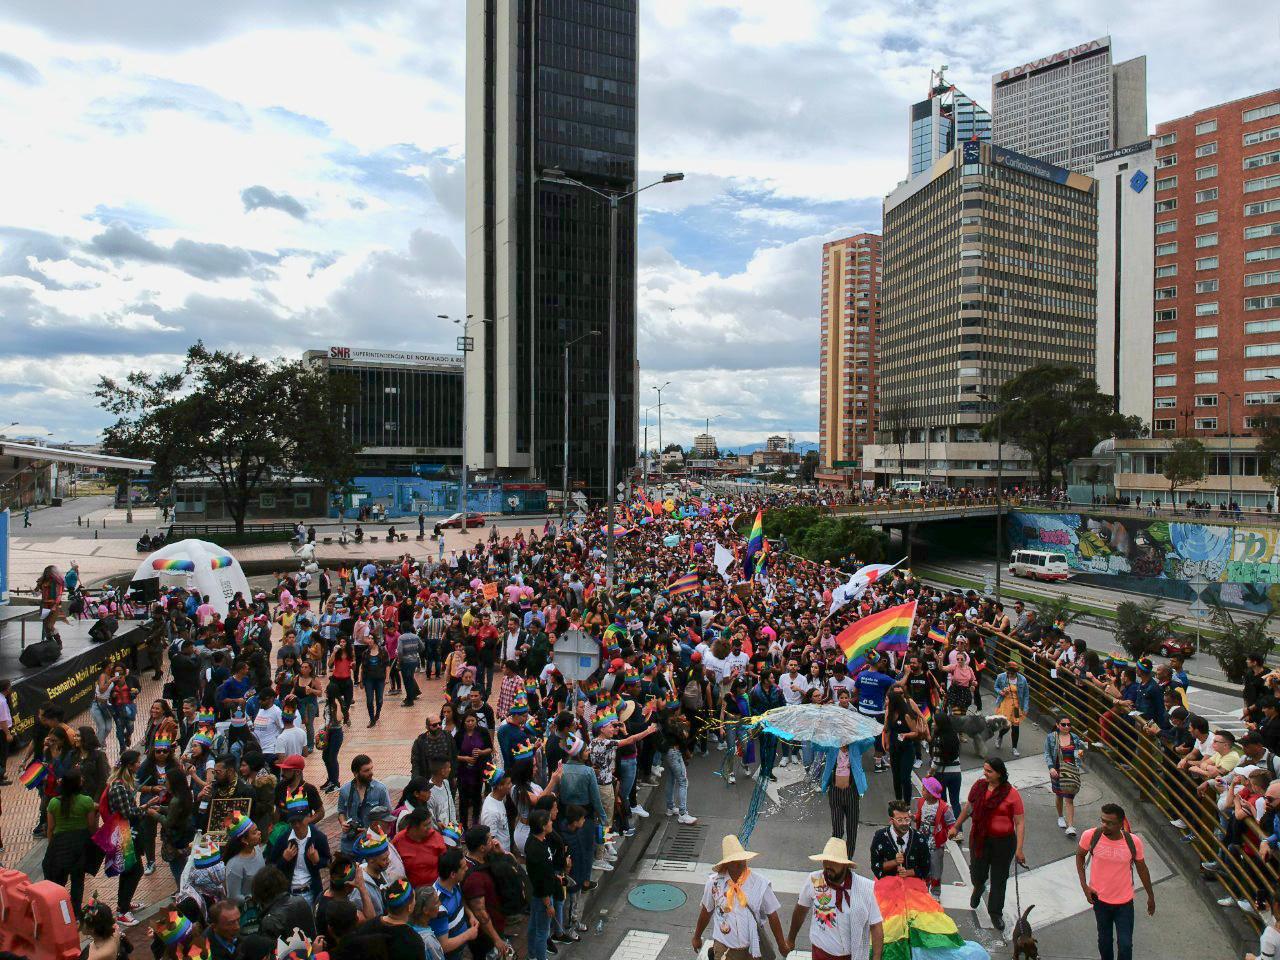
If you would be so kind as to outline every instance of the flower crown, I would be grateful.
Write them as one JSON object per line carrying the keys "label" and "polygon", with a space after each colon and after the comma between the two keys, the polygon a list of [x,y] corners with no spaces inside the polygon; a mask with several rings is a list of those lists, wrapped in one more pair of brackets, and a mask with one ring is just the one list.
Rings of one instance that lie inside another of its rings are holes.
{"label": "flower crown", "polygon": [[513,759],[519,761],[531,758],[542,743],[542,739],[529,739],[517,746],[513,750]]}
{"label": "flower crown", "polygon": [[489,762],[484,769],[484,780],[486,785],[492,790],[500,783],[505,775],[504,771],[493,764]]}
{"label": "flower crown", "polygon": [[225,825],[228,838],[241,838],[248,834],[250,830],[254,827],[254,822],[242,813],[235,813],[228,818]]}
{"label": "flower crown", "polygon": [[[405,878],[399,878],[382,889],[384,904],[388,907],[399,907],[409,902],[413,896],[413,888]],[[278,958],[283,956],[277,953]]]}
{"label": "flower crown", "polygon": [[448,845],[456,846],[461,843],[463,832],[462,828],[457,822],[443,822],[439,827],[441,833]]}
{"label": "flower crown", "polygon": [[355,855],[362,859],[369,859],[386,852],[389,846],[389,841],[386,836],[371,829],[367,829],[360,837],[355,844]]}

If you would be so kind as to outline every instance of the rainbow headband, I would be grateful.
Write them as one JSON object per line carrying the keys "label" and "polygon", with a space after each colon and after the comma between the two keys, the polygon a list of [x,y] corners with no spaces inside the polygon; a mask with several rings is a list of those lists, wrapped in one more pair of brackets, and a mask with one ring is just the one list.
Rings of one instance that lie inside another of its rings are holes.
{"label": "rainbow headband", "polygon": [[462,828],[457,822],[447,822],[440,825],[439,829],[442,835],[448,844],[455,846],[462,842]]}
{"label": "rainbow headband", "polygon": [[520,761],[532,758],[537,749],[541,746],[541,740],[537,739],[530,739],[520,744],[513,749],[512,753],[514,761]]}
{"label": "rainbow headband", "polygon": [[202,732],[195,732],[190,739],[189,745],[199,744],[207,749],[211,749],[213,745],[213,739],[208,735]]}
{"label": "rainbow headband", "polygon": [[413,887],[403,878],[399,878],[383,889],[383,898],[385,906],[394,908],[404,906],[413,896]]}
{"label": "rainbow headband", "polygon": [[525,715],[529,714],[529,707],[527,699],[521,691],[514,699],[508,710],[508,716]]}
{"label": "rainbow headband", "polygon": [[618,716],[611,709],[607,712],[597,715],[593,723],[593,731],[598,732],[608,725],[618,721]]}
{"label": "rainbow headband", "polygon": [[355,846],[355,855],[362,859],[369,859],[377,856],[387,851],[389,844],[388,838],[384,835],[371,830],[367,831],[360,837]]}
{"label": "rainbow headband", "polygon": [[504,771],[491,763],[485,766],[484,775],[486,785],[492,790],[501,782],[505,775]]}
{"label": "rainbow headband", "polygon": [[203,725],[212,727],[216,725],[216,716],[214,712],[210,711],[197,711],[195,718],[196,725]]}
{"label": "rainbow headband", "polygon": [[167,946],[172,947],[186,940],[192,934],[192,923],[190,919],[172,910],[165,921],[153,926],[153,931],[158,939]]}
{"label": "rainbow headband", "polygon": [[192,572],[196,569],[194,562],[190,560],[174,559],[154,559],[151,563],[152,569],[158,571],[183,572]]}
{"label": "rainbow headband", "polygon": [[254,826],[253,821],[243,814],[237,814],[227,820],[226,827],[227,837],[236,839],[243,838]]}
{"label": "rainbow headband", "polygon": [[283,806],[286,814],[310,813],[310,804],[306,793],[300,790],[295,792],[290,792],[286,794],[286,798]]}
{"label": "rainbow headband", "polygon": [[194,855],[192,859],[194,867],[198,869],[206,869],[215,866],[221,862],[221,854],[217,847],[213,847],[210,852],[204,855]]}
{"label": "rainbow headband", "polygon": [[352,882],[355,878],[356,872],[356,867],[355,863],[347,863],[339,870],[330,872],[331,884],[345,885]]}
{"label": "rainbow headband", "polygon": [[166,738],[158,738],[153,741],[152,748],[154,750],[172,750],[172,741]]}

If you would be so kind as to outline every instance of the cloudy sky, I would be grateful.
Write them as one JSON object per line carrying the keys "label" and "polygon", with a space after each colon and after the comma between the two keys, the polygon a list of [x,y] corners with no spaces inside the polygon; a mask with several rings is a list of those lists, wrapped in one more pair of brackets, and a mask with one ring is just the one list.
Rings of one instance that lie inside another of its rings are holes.
{"label": "cloudy sky", "polygon": [[[424,350],[449,350],[455,332],[434,317],[463,308],[464,0],[221,0],[217,2],[0,0],[0,432],[92,441],[106,421],[90,393],[99,374],[171,367],[191,341],[273,356],[334,344]],[[1279,30],[1274,0],[1172,0],[1153,19],[1148,2],[1081,0],[1067,6],[999,0],[946,3],[929,0],[642,0],[640,162],[645,171],[683,170],[687,181],[645,194],[640,281],[642,391],[668,380],[663,437],[689,443],[707,416],[722,445],[757,442],[777,430],[814,441],[817,421],[817,311],[821,242],[880,225],[880,198],[905,175],[908,104],[926,93],[930,68],[949,63],[951,80],[989,107],[991,73],[1110,32],[1117,58],[1147,54],[1152,124],[1274,84]]]}

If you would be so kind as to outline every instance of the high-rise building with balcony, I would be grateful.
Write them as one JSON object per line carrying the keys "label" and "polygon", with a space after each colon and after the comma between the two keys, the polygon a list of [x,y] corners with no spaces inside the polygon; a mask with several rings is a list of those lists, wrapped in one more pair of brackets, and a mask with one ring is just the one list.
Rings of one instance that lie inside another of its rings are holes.
{"label": "high-rise building with balcony", "polygon": [[991,142],[992,120],[989,112],[945,80],[945,67],[931,73],[928,98],[909,107],[910,130],[909,147],[909,177],[913,177],[926,170],[961,143],[972,140]]}
{"label": "high-rise building with balcony", "polygon": [[[1153,436],[1248,436],[1257,410],[1280,403],[1280,88],[1201,110],[1156,126],[1154,141],[1154,300]],[[1256,456],[1236,465],[1236,474],[1257,474]]]}
{"label": "high-rise building with balcony", "polygon": [[[570,350],[568,394],[571,489],[584,487],[597,500],[605,495],[608,401],[609,205],[582,187],[540,178],[548,168],[608,193],[630,190],[636,181],[637,118],[637,0],[467,0],[467,130],[466,135],[467,313],[474,317],[467,332],[475,344],[466,365],[467,464],[504,477],[530,477],[558,486],[563,462],[565,388],[562,358],[563,344],[595,331]],[[625,477],[636,459],[635,203],[620,203],[615,363],[617,403],[615,457],[618,478]]]}
{"label": "high-rise building with balcony", "polygon": [[823,246],[820,327],[820,385],[819,434],[820,464],[829,471],[856,468],[863,444],[873,441],[877,407],[877,330],[880,314],[881,236],[871,233],[863,233],[827,243]]}
{"label": "high-rise building with balcony", "polygon": [[992,142],[1030,157],[1081,173],[1090,173],[1097,155],[1147,138],[1146,58],[1139,57],[1113,65],[1110,37],[1102,37],[993,75],[992,82]]}

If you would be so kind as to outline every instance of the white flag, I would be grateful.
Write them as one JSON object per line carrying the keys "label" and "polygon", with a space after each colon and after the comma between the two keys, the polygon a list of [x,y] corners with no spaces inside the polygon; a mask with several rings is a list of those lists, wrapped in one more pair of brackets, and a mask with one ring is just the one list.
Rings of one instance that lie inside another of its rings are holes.
{"label": "white flag", "polygon": [[727,572],[729,568],[734,561],[734,555],[732,551],[720,544],[716,544],[714,555],[714,564],[717,569],[723,578],[728,579]]}

